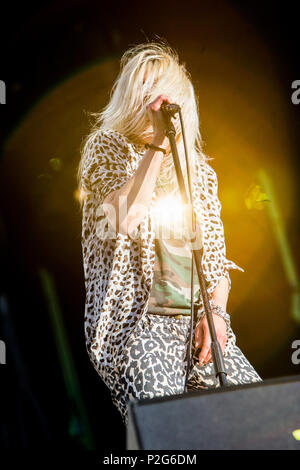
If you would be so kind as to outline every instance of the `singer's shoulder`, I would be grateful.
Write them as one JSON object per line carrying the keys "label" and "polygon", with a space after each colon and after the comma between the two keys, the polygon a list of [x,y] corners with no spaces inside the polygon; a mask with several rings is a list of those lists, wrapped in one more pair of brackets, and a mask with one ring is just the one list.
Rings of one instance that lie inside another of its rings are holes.
{"label": "singer's shoulder", "polygon": [[144,154],[144,149],[140,146],[135,145],[123,134],[113,129],[99,129],[90,134],[87,144],[87,154],[86,165],[93,164],[100,166],[114,168],[123,166],[129,174],[136,170]]}
{"label": "singer's shoulder", "polygon": [[128,147],[129,143],[127,137],[116,130],[112,129],[104,129],[100,128],[94,132],[91,139],[91,143],[92,147],[98,147],[98,151],[104,151],[110,149],[123,151]]}
{"label": "singer's shoulder", "polygon": [[199,177],[207,182],[207,181],[211,183],[211,184],[218,185],[218,178],[216,170],[205,160],[200,160],[197,165]]}

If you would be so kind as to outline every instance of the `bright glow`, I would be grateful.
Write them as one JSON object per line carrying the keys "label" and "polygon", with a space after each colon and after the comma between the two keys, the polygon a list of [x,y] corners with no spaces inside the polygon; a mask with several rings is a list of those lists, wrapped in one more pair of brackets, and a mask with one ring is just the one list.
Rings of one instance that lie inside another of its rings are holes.
{"label": "bright glow", "polygon": [[188,235],[188,205],[184,206],[181,200],[180,196],[172,196],[170,195],[163,198],[159,199],[151,209],[152,217],[154,224],[155,232],[164,238],[171,238],[182,239],[183,237]]}
{"label": "bright glow", "polygon": [[247,209],[250,209],[263,210],[265,207],[264,203],[269,202],[270,202],[270,200],[265,192],[263,192],[263,191],[259,185],[253,184],[249,187],[245,197],[245,202]]}
{"label": "bright glow", "polygon": [[300,441],[300,429],[297,429],[293,431],[292,434],[295,439],[295,440]]}
{"label": "bright glow", "polygon": [[175,220],[179,223],[183,221],[183,205],[180,197],[176,196],[166,196],[166,197],[159,199],[155,204],[152,209],[154,218],[161,223],[159,225],[165,225],[171,223]]}
{"label": "bright glow", "polygon": [[85,200],[87,195],[83,189],[77,188],[73,193],[74,198],[81,204]]}

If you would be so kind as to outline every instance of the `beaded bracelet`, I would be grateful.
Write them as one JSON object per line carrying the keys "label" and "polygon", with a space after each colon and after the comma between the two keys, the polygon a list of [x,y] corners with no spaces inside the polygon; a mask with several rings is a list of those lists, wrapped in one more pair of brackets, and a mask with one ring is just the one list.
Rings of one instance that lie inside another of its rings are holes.
{"label": "beaded bracelet", "polygon": [[154,149],[154,150],[163,152],[163,154],[166,154],[166,150],[163,148],[156,146],[155,145],[146,143],[145,146],[146,149],[151,148],[149,149]]}
{"label": "beaded bracelet", "polygon": [[[226,311],[222,310],[222,307],[218,305],[213,304],[212,306],[211,304],[211,309],[213,312],[211,313],[218,315],[226,322],[227,328],[228,331],[231,325],[230,320],[230,316]],[[198,322],[197,321],[196,328],[201,321],[204,315],[205,314],[203,314]]]}
{"label": "beaded bracelet", "polygon": [[230,316],[227,312],[222,310],[221,306],[213,304],[211,307],[212,311],[213,309],[214,311],[213,313],[218,315],[226,321],[227,324],[229,322],[230,325]]}

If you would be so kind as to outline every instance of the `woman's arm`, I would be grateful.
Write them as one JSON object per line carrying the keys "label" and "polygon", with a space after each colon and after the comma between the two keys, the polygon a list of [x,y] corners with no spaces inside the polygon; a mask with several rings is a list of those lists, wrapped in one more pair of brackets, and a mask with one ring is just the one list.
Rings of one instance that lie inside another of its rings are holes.
{"label": "woman's arm", "polygon": [[[126,234],[129,234],[134,231],[146,215],[151,203],[153,193],[163,158],[163,153],[152,149],[148,149],[145,154],[136,172],[127,182],[123,187],[113,192],[106,197],[104,201],[103,209],[110,220],[109,207],[113,206],[116,224],[116,231]],[[165,101],[169,103],[171,102],[170,98],[164,95],[160,95],[156,100],[147,106],[147,110],[153,129],[153,135],[152,144],[167,149],[168,145],[168,140],[165,135],[165,127],[161,110],[160,111],[161,104]]]}
{"label": "woman's arm", "polygon": [[226,311],[229,292],[229,283],[227,277],[223,276],[220,281],[219,283],[213,292],[211,296],[213,304],[218,305],[222,307],[222,310]]}
{"label": "woman's arm", "polygon": [[[204,316],[197,326],[195,333],[196,347],[202,347],[199,356],[199,364],[201,366],[207,363],[212,359],[211,352],[211,340],[209,328],[206,316]],[[211,303],[222,307],[222,310],[226,311],[229,291],[229,283],[227,278],[223,276],[211,296]],[[224,352],[227,340],[227,326],[225,320],[218,315],[213,314],[213,318],[217,337],[224,355]]]}
{"label": "woman's arm", "polygon": [[[113,208],[116,222],[116,231],[125,234],[130,234],[139,224],[145,216],[150,205],[157,178],[159,173],[161,164],[163,159],[163,153],[152,149],[148,149],[145,154],[136,172],[123,187],[109,194],[105,199],[103,209],[105,213],[110,204]],[[157,146],[166,148],[167,144],[165,136],[155,135],[151,143]],[[109,210],[106,214],[109,219]]]}

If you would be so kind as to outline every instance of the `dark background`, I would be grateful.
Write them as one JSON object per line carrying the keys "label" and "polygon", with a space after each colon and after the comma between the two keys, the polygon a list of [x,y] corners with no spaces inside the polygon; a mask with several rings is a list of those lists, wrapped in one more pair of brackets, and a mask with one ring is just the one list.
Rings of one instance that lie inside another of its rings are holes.
{"label": "dark background", "polygon": [[[105,58],[113,57],[116,62],[129,46],[159,36],[167,39],[185,61],[192,73],[201,57],[201,48],[210,47],[201,39],[201,25],[214,31],[214,13],[220,19],[229,5],[260,38],[277,60],[276,76],[289,101],[291,82],[300,78],[299,69],[298,19],[293,2],[214,2],[213,7],[207,2],[152,2],[147,6],[142,2],[61,1],[6,4],[2,14],[0,79],[5,81],[7,88],[7,104],[0,107],[1,127],[1,207],[0,211],[1,273],[1,339],[5,340],[7,347],[7,365],[1,365],[2,412],[0,434],[3,447],[22,447],[51,446],[55,448],[78,448],[96,445],[98,449],[125,448],[125,431],[118,413],[111,405],[109,394],[90,364],[85,348],[83,331],[84,289],[80,241],[81,217],[73,192],[76,186],[76,167],[79,161],[79,143],[88,131],[88,122],[83,112],[81,134],[76,136],[76,153],[68,157],[61,171],[45,167],[52,154],[35,161],[24,147],[19,153],[9,147],[14,131],[25,121],[41,98],[63,81]],[[269,340],[264,351],[264,334],[272,320],[272,312],[288,302],[290,294],[276,253],[242,303],[238,303],[232,289],[233,322],[241,347],[263,378],[276,377],[300,373],[291,363],[291,341],[300,337],[299,326],[291,318],[287,319],[278,343],[277,334],[274,344]],[[94,443],[84,440],[81,414],[68,397],[49,315],[48,302],[43,292],[39,273],[41,268],[47,269],[53,280],[71,350]],[[290,137],[293,148],[292,172],[297,181],[299,148],[298,136],[300,108],[288,103]],[[298,252],[299,214],[295,211],[289,219],[288,234],[298,267],[300,261]],[[215,32],[226,40],[230,30],[224,13],[224,32]],[[34,141],[42,138],[37,129],[27,138]],[[59,202],[49,206],[54,189]],[[260,336],[260,349],[256,348],[252,338]],[[297,208],[298,194],[296,185],[293,208]],[[204,121],[204,131],[207,141],[215,137],[205,130]],[[225,226],[230,217],[225,205]],[[69,126],[73,115],[66,112]],[[272,236],[266,229],[265,237]],[[277,293],[280,285],[283,295]],[[243,38],[248,37],[245,29]],[[261,258],[254,261],[259,265]]]}

